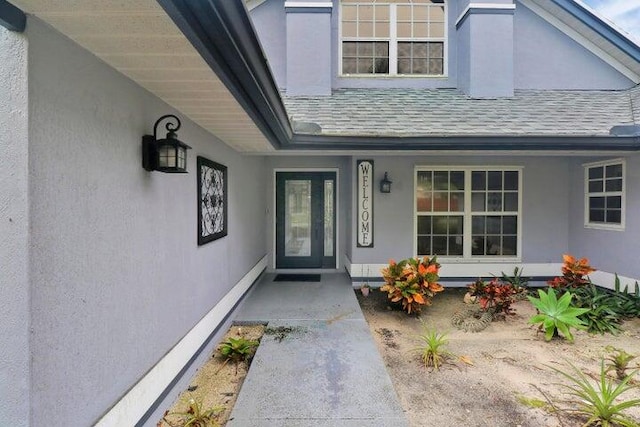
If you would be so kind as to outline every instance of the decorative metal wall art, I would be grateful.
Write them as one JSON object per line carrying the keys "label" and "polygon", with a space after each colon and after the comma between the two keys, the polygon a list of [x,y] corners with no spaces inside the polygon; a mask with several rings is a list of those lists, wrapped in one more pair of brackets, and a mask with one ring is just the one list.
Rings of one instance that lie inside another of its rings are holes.
{"label": "decorative metal wall art", "polygon": [[203,157],[197,156],[198,182],[198,245],[202,245],[227,235],[227,167]]}

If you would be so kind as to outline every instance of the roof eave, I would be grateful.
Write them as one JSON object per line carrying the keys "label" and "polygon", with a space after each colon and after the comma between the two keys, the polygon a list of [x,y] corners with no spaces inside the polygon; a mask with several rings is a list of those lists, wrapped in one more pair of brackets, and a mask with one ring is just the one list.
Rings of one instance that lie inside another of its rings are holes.
{"label": "roof eave", "polygon": [[6,28],[11,31],[18,32],[24,32],[26,25],[26,15],[22,10],[11,4],[5,0],[0,0],[0,25]]}
{"label": "roof eave", "polygon": [[293,134],[287,113],[257,37],[256,33],[243,1],[213,0],[208,2],[183,0],[158,0],[158,2],[208,64],[273,146],[277,149],[287,144],[291,139]]}
{"label": "roof eave", "polygon": [[402,137],[390,136],[378,137],[356,136],[322,135],[305,135],[295,134],[290,145],[282,148],[290,149],[351,151],[349,150],[370,150],[437,151],[460,150],[483,151],[565,151],[569,150],[586,151],[640,151],[640,137],[602,136],[525,136],[519,135],[497,136],[420,136]]}

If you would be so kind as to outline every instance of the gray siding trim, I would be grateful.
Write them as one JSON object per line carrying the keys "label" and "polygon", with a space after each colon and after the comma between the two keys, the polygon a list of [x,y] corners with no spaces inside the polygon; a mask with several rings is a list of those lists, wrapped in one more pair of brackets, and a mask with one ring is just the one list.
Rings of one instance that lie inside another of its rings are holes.
{"label": "gray siding trim", "polygon": [[471,6],[466,9],[456,22],[456,29],[463,25],[463,24],[467,19],[470,15],[479,14],[502,15],[514,15],[515,11],[515,5],[505,5],[502,7],[477,7]]}
{"label": "gray siding trim", "polygon": [[5,0],[0,0],[0,24],[11,31],[20,32],[24,32],[26,25],[26,16],[24,12],[20,9],[11,4]]}

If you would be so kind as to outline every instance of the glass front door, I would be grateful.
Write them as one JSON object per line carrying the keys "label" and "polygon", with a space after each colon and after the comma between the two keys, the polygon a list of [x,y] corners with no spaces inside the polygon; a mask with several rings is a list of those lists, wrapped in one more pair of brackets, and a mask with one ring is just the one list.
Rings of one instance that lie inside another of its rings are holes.
{"label": "glass front door", "polygon": [[336,176],[335,172],[276,172],[276,268],[335,268],[335,196]]}

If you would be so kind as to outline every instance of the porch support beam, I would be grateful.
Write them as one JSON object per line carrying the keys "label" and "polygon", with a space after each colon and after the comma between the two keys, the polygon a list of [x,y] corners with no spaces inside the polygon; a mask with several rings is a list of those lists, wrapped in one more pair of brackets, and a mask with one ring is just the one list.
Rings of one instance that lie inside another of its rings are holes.
{"label": "porch support beam", "polygon": [[26,25],[26,16],[24,12],[20,9],[5,0],[0,0],[0,24],[6,28],[11,31],[18,32],[24,32]]}

